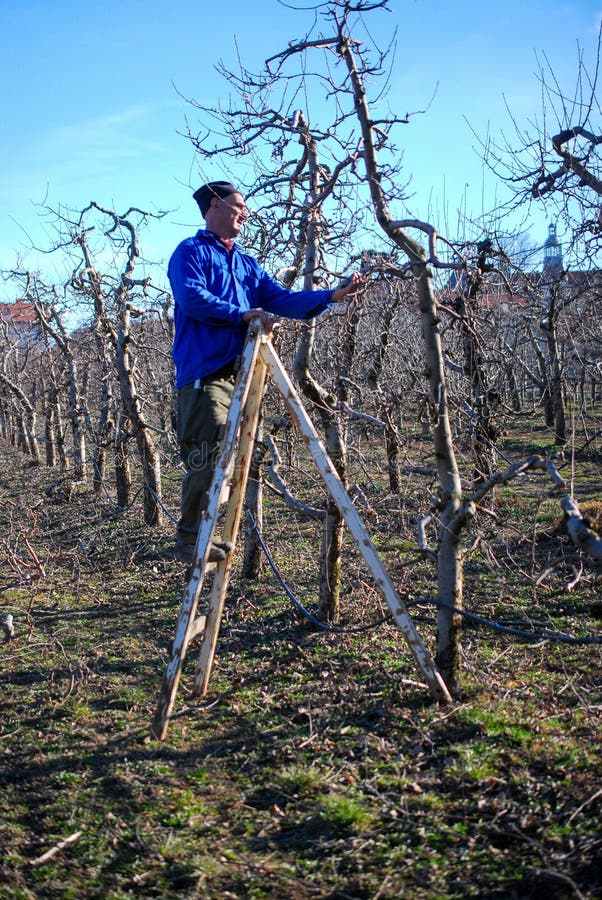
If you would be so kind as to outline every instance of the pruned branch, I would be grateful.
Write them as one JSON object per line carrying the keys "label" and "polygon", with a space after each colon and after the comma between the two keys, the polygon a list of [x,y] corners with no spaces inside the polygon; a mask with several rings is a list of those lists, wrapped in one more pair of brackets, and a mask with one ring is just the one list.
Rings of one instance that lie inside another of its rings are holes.
{"label": "pruned branch", "polygon": [[304,503],[293,496],[280,472],[280,468],[282,463],[282,459],[274,439],[271,435],[267,435],[264,440],[271,454],[271,461],[268,470],[268,476],[280,496],[288,507],[303,517],[323,520],[326,514],[325,509],[313,507]]}
{"label": "pruned branch", "polygon": [[561,505],[565,513],[567,531],[574,545],[589,556],[595,559],[602,560],[602,538],[588,524],[584,519],[580,511],[577,503],[570,497],[566,497],[561,500]]}

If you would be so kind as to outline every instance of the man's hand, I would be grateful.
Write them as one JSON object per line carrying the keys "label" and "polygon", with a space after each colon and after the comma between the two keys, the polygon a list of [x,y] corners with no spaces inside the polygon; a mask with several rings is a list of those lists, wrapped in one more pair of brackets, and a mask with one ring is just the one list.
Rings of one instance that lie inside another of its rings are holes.
{"label": "man's hand", "polygon": [[266,332],[269,333],[273,330],[274,324],[274,319],[266,312],[260,308],[253,308],[244,312],[242,318],[244,322],[248,324],[255,318],[259,319]]}
{"label": "man's hand", "polygon": [[354,272],[352,276],[346,281],[333,290],[331,298],[332,302],[340,302],[354,295],[358,290],[362,286],[366,283],[366,276],[359,272]]}

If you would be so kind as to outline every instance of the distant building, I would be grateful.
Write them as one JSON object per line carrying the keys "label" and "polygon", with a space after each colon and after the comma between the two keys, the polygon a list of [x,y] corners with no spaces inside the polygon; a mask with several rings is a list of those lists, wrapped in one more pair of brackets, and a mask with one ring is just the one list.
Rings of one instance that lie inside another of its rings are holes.
{"label": "distant building", "polygon": [[24,300],[19,300],[13,303],[0,304],[0,317],[2,321],[2,331],[11,343],[21,348],[38,343],[42,337],[42,329],[38,321],[34,310],[30,303]]}
{"label": "distant building", "polygon": [[563,265],[562,254],[562,246],[557,237],[555,224],[549,224],[548,237],[544,245],[543,274],[549,276],[556,278],[561,274]]}
{"label": "distant building", "polygon": [[544,305],[548,305],[551,301],[565,304],[568,298],[571,304],[573,312],[579,315],[592,299],[592,291],[599,295],[602,278],[602,273],[597,270],[586,271],[574,270],[565,270],[561,244],[557,237],[555,224],[549,224],[548,235],[543,247],[544,252],[542,272],[539,282],[539,287]]}

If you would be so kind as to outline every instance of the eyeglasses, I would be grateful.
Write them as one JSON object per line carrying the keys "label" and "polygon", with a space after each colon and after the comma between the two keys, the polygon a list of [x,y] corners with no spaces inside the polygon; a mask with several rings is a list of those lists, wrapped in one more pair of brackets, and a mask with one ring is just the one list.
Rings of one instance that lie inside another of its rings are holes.
{"label": "eyeglasses", "polygon": [[250,212],[247,206],[243,203],[235,203],[237,204],[233,204],[233,207],[243,215],[246,217],[250,216]]}
{"label": "eyeglasses", "polygon": [[230,202],[222,197],[222,202],[231,209],[235,210],[246,218],[250,217],[250,212],[248,208],[245,203],[241,202]]}

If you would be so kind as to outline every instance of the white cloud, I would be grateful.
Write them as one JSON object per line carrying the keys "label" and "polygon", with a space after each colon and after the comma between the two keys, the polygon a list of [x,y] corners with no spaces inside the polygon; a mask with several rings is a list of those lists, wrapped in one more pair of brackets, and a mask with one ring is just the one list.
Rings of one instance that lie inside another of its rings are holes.
{"label": "white cloud", "polygon": [[141,154],[161,152],[162,141],[150,136],[156,133],[151,125],[155,112],[152,106],[148,104],[131,107],[122,111],[87,119],[74,123],[53,128],[41,135],[32,151],[39,160],[46,160],[52,164],[61,166],[67,160],[76,156],[81,166],[83,152],[90,161],[108,162],[112,163],[122,158],[137,156]]}

